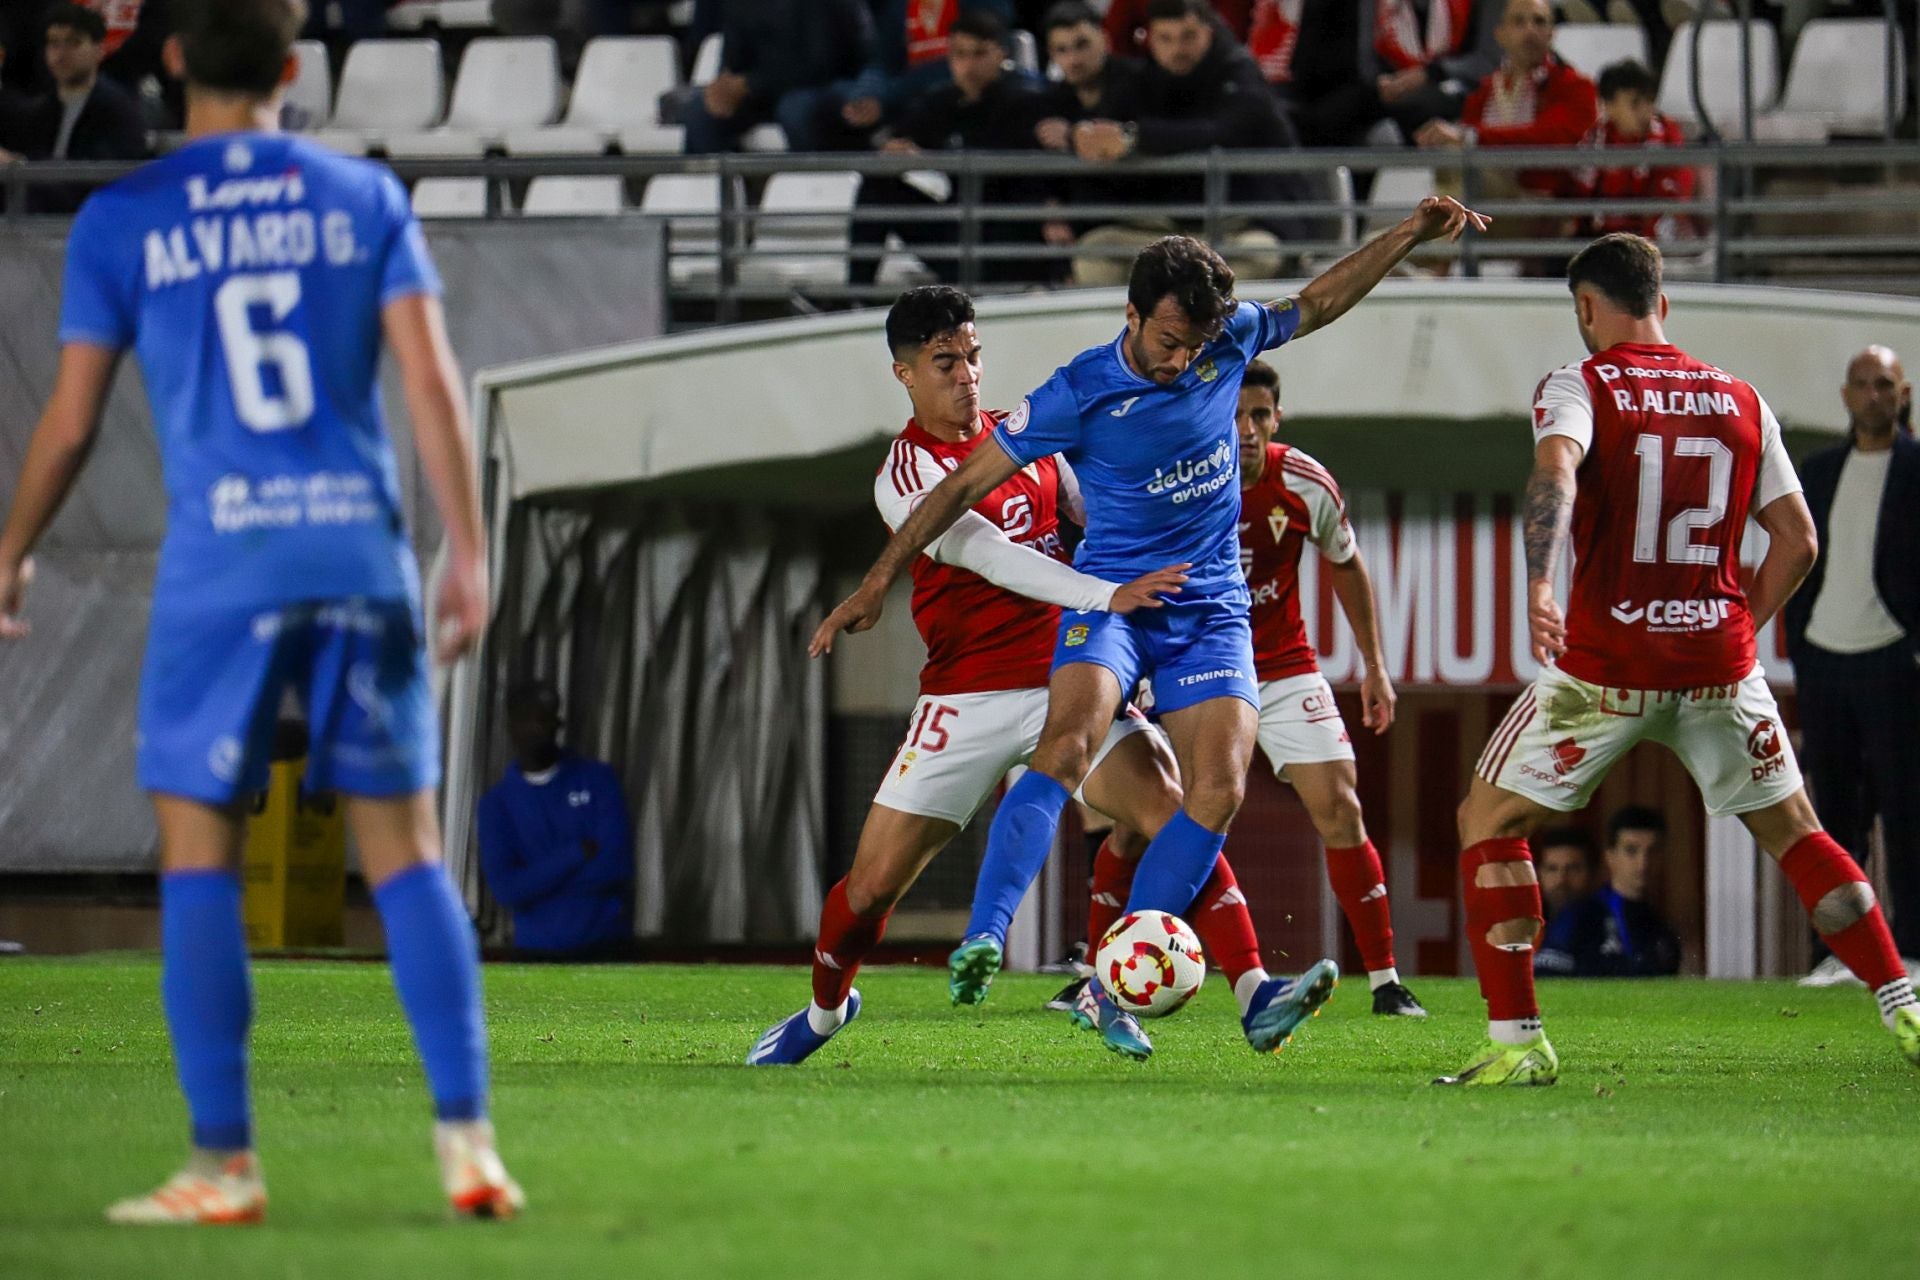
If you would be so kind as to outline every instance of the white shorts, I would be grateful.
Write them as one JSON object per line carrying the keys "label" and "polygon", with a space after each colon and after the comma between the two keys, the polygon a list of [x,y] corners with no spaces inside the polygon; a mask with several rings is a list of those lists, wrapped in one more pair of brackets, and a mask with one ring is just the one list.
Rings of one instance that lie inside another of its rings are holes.
{"label": "white shorts", "polygon": [[[1048,708],[1047,688],[921,697],[910,717],[906,737],[875,794],[875,803],[907,813],[950,821],[964,828],[983,801],[1014,767],[1027,763],[1039,743]],[[1130,707],[1110,728],[1093,761],[1089,777],[1120,741],[1138,732],[1160,732],[1144,717]]]}
{"label": "white shorts", "polygon": [[1262,681],[1259,687],[1261,705],[1258,723],[1258,742],[1279,777],[1285,780],[1288,765],[1354,760],[1354,749],[1330,685],[1319,672],[1310,672],[1280,680]]}
{"label": "white shorts", "polygon": [[1492,735],[1475,771],[1481,779],[1559,812],[1583,808],[1615,762],[1642,739],[1659,742],[1673,750],[1699,786],[1708,812],[1716,816],[1741,814],[1779,803],[1798,791],[1803,782],[1775,702],[1758,666],[1741,683],[1682,691],[1648,691],[1599,688],[1550,667],[1523,693]]}

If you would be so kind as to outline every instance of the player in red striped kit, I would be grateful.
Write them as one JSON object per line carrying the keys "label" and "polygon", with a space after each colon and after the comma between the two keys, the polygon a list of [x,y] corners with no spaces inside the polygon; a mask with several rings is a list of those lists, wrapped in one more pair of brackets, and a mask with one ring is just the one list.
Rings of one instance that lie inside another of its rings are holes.
{"label": "player in red striped kit", "polygon": [[[1786,874],[1828,946],[1875,992],[1880,1015],[1907,1058],[1920,1067],[1920,1007],[1872,890],[1858,866],[1819,826],[1756,656],[1754,637],[1801,583],[1816,558],[1816,532],[1773,414],[1753,387],[1667,343],[1660,250],[1640,236],[1615,232],[1591,243],[1568,266],[1578,328],[1591,357],[1550,373],[1537,392],[1533,413],[1535,460],[1524,503],[1530,627],[1535,658],[1548,665],[1490,738],[1459,814],[1468,938],[1490,1015],[1489,1045],[1460,1072],[1437,1084],[1553,1084],[1559,1062],[1543,1030],[1533,988],[1532,953],[1541,925],[1540,896],[1526,837],[1551,817],[1583,807],[1615,761],[1642,739],[1663,743],[1678,755],[1701,788],[1709,814],[1738,816]],[[1750,512],[1771,540],[1748,590],[1740,585],[1738,551]],[[1554,573],[1570,538],[1575,556],[1567,613],[1554,599]]]}
{"label": "player in red striped kit", "polygon": [[[764,1033],[747,1058],[751,1065],[790,1065],[805,1060],[860,1011],[860,998],[852,983],[862,960],[882,938],[891,909],[1013,766],[1025,763],[1037,744],[1047,711],[1047,684],[1061,607],[1118,612],[1157,607],[1185,581],[1184,565],[1153,572],[1123,586],[1079,572],[1066,564],[1057,517],[1078,514],[1077,488],[1059,459],[1048,456],[1014,473],[914,562],[911,613],[928,649],[919,700],[864,826],[852,869],[827,895],[816,944],[811,1003]],[[933,486],[987,440],[1005,416],[978,407],[981,350],[970,300],[956,288],[930,285],[901,295],[886,323],[896,377],[908,391],[915,415],[894,442],[875,479],[875,502],[889,527],[899,527]],[[1138,852],[1183,803],[1175,763],[1160,733],[1130,708],[1112,727],[1080,792],[1085,801],[1119,823],[1115,838]],[[1231,974],[1249,970],[1265,980],[1246,907],[1222,858],[1207,890],[1232,894],[1239,906],[1221,914],[1201,936]]]}
{"label": "player in red striped kit", "polygon": [[[1375,1014],[1424,1018],[1427,1012],[1398,978],[1384,869],[1363,825],[1351,739],[1306,634],[1299,597],[1298,565],[1308,542],[1317,549],[1332,576],[1334,591],[1354,631],[1366,667],[1361,689],[1364,726],[1383,734],[1393,721],[1395,695],[1384,664],[1371,582],[1360,556],[1337,483],[1319,463],[1302,451],[1272,440],[1282,415],[1278,371],[1257,359],[1248,364],[1238,404],[1242,505],[1239,529],[1242,567],[1251,593],[1254,653],[1261,698],[1258,741],[1279,778],[1294,786],[1324,844],[1329,878],[1368,970]],[[1090,953],[1119,914],[1130,890],[1135,864],[1130,845],[1110,841],[1095,858],[1089,917]],[[1205,899],[1194,920],[1205,924],[1209,911]]]}

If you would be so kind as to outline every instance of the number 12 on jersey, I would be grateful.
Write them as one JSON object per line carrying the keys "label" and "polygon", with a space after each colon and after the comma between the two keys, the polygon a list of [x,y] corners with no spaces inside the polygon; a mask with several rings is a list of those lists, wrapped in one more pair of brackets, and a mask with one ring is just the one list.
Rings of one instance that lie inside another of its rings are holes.
{"label": "number 12 on jersey", "polygon": [[[1679,437],[1672,442],[1674,457],[1706,457],[1710,462],[1705,506],[1684,509],[1665,523],[1665,561],[1670,564],[1717,565],[1721,559],[1721,547],[1701,544],[1693,542],[1694,531],[1709,529],[1720,523],[1727,514],[1734,458],[1728,445],[1712,437]],[[1660,519],[1663,507],[1666,440],[1656,433],[1639,434],[1635,451],[1640,463],[1633,559],[1639,563],[1660,563]]]}

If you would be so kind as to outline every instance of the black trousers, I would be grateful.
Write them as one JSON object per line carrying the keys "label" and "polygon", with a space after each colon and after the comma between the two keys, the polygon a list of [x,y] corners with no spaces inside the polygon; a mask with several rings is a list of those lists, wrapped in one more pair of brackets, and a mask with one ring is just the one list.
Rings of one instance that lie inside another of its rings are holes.
{"label": "black trousers", "polygon": [[1864,864],[1873,818],[1882,820],[1890,902],[1884,903],[1902,956],[1920,957],[1920,668],[1906,640],[1882,649],[1854,655],[1834,654],[1807,643],[1795,663],[1802,734],[1801,762],[1817,815],[1831,836]]}

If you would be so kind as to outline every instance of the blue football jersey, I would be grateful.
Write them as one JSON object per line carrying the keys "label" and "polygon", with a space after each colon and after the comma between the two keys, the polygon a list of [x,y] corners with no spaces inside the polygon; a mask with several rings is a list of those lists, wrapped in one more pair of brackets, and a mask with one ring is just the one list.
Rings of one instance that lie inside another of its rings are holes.
{"label": "blue football jersey", "polygon": [[1174,563],[1192,563],[1182,599],[1244,591],[1238,536],[1240,506],[1235,419],[1239,392],[1248,361],[1293,337],[1300,315],[1292,305],[1241,302],[1217,338],[1204,347],[1178,379],[1164,387],[1134,372],[1123,355],[1124,332],[1114,342],[1087,350],[1059,370],[1014,411],[994,437],[1021,465],[1054,453],[1063,454],[1080,479],[1088,522],[1074,561],[1080,571],[1123,582]]}
{"label": "blue football jersey", "polygon": [[439,283],[403,187],[387,169],[288,136],[231,133],[197,140],[92,195],[74,221],[67,252],[60,340],[136,351],[152,409],[168,495],[168,527],[155,584],[157,600],[191,596],[198,605],[250,608],[332,598],[418,599],[417,571],[403,528],[395,461],[377,399],[382,306],[409,293],[438,293]]}

